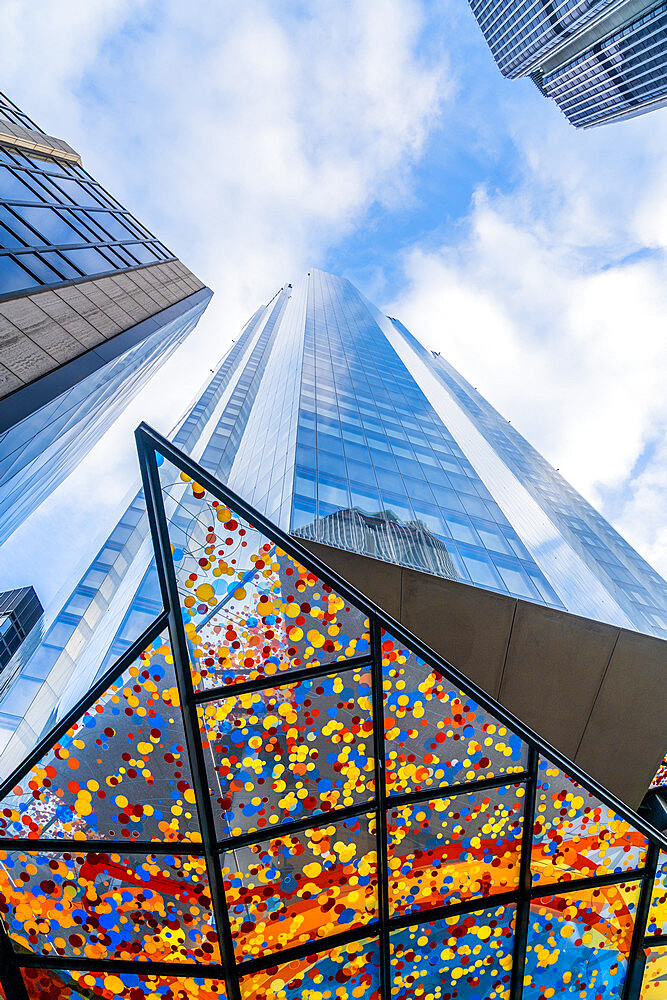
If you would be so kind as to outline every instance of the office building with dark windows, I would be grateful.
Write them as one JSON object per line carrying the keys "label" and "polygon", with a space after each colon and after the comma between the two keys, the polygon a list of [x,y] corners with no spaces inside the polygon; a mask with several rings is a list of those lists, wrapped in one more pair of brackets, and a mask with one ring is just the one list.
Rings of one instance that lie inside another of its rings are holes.
{"label": "office building with dark windows", "polygon": [[501,72],[511,78],[529,75],[544,94],[553,99],[572,124],[578,127],[588,127],[631,117],[663,106],[667,101],[667,5],[650,0],[585,0],[556,3],[530,0],[502,0],[492,3],[470,0],[470,5]]}
{"label": "office building with dark windows", "polygon": [[[383,315],[349,281],[313,269],[297,283],[286,285],[254,313],[172,435],[175,444],[283,529],[289,531],[427,641],[524,720],[634,806],[641,800],[664,754],[664,726],[656,684],[666,633],[666,583],[480,394],[442,358],[425,349],[398,320]],[[143,492],[139,490],[115,526],[99,540],[97,551],[72,593],[50,618],[43,640],[21,676],[23,696],[19,713],[11,690],[0,701],[0,735],[5,772],[88,690],[154,618],[160,606],[158,579],[153,561]],[[546,673],[539,700],[534,697],[535,671]],[[617,739],[620,712],[625,713],[624,744]]]}
{"label": "office building with dark windows", "polygon": [[118,413],[191,332],[212,294],[183,264],[84,169],[79,154],[64,141],[45,133],[7,98],[0,94],[0,543],[61,482],[113,422]]}

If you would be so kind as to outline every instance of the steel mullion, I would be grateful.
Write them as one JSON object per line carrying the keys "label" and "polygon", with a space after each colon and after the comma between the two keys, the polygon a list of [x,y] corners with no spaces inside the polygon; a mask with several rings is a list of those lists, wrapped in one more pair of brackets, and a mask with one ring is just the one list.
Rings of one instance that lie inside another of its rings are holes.
{"label": "steel mullion", "polygon": [[525,787],[524,815],[522,835],[519,880],[515,921],[509,1000],[521,1000],[522,995],[531,898],[532,877],[531,868],[534,818],[539,756],[535,746],[530,745],[528,752],[528,770],[530,778]]}
{"label": "steel mullion", "polygon": [[232,684],[203,691],[196,692],[194,697],[197,704],[203,704],[211,701],[238,696],[259,691],[270,690],[308,680],[335,674],[345,673],[357,669],[371,668],[371,661],[369,657],[364,657],[324,664],[292,671],[286,671],[267,677],[261,677],[239,684]]}
{"label": "steel mullion", "polygon": [[95,702],[122,674],[138,657],[164,630],[168,621],[168,613],[163,610],[131,646],[122,654],[55,727],[41,739],[35,748],[0,785],[0,801],[20,782],[36,762],[57,743],[73,724],[78,721]]}
{"label": "steel mullion", "polygon": [[648,936],[644,938],[644,947],[663,947],[667,945],[667,934]]}
{"label": "steel mullion", "polygon": [[237,967],[240,976],[250,975],[312,956],[320,957],[329,951],[357,941],[376,938],[379,930],[379,923],[376,919],[356,928],[335,934],[325,938],[320,938],[295,947],[289,948],[268,954],[240,963]]}
{"label": "steel mullion", "polygon": [[629,952],[625,979],[622,994],[622,1000],[639,1000],[642,984],[644,965],[641,956],[644,944],[644,938],[660,852],[658,846],[652,843],[648,846],[644,875],[640,891],[632,937]]}
{"label": "steel mullion", "polygon": [[[59,970],[65,972],[71,970],[87,972],[131,973],[135,975],[175,975],[186,979],[194,977],[226,979],[224,967],[218,963],[204,964],[194,964],[179,962],[158,962],[140,959],[93,959],[69,956],[42,955],[23,953],[15,957],[20,968],[38,968]],[[8,1000],[13,999],[12,995],[8,993]]]}
{"label": "steel mullion", "polygon": [[430,909],[413,912],[390,918],[389,924],[390,930],[418,927],[439,920],[475,913],[482,913],[490,909],[515,903],[517,899],[517,893],[514,891],[475,897],[471,899],[449,905],[441,905]]}
{"label": "steel mullion", "polygon": [[198,719],[188,648],[180,610],[180,602],[174,566],[171,557],[171,546],[155,451],[142,440],[138,439],[140,463],[149,519],[159,576],[165,604],[169,612],[169,627],[174,665],[181,704],[186,744],[192,775],[192,780],[206,861],[211,900],[225,976],[228,1000],[241,1000],[223,878],[216,846],[217,839]]}
{"label": "steel mullion", "polygon": [[143,422],[134,434],[142,446],[154,449],[222,501],[306,567],[339,595],[370,616],[374,615],[382,626],[448,682],[455,685],[530,746],[536,747],[556,766],[615,811],[640,832],[667,850],[667,838],[605,788],[498,703],[479,686],[382,610],[373,605],[366,597],[308,550],[294,537],[289,535],[273,524],[152,428]]}
{"label": "steel mullion", "polygon": [[288,823],[278,825],[255,832],[251,832],[235,837],[219,839],[217,847],[220,852],[232,850],[243,847],[266,842],[271,840],[327,825],[344,821],[346,819],[374,812],[376,808],[376,800],[373,798],[368,801],[340,809],[314,813],[308,817]]}
{"label": "steel mullion", "polygon": [[371,672],[372,686],[372,710],[374,741],[376,801],[377,880],[378,884],[378,911],[380,926],[379,946],[380,956],[380,1000],[391,1000],[391,981],[389,927],[390,912],[389,899],[389,872],[388,863],[385,742],[384,733],[384,709],[382,655],[380,632],[380,624],[373,614],[369,619],[372,662]]}
{"label": "steel mullion", "polygon": [[440,786],[434,789],[424,789],[413,792],[395,794],[390,792],[387,798],[387,807],[392,808],[442,798],[452,798],[458,795],[472,793],[509,785],[524,784],[531,779],[527,770],[515,774],[494,776],[483,780],[450,785]]}
{"label": "steel mullion", "polygon": [[530,896],[531,901],[548,896],[563,895],[569,892],[573,893],[598,888],[603,888],[625,883],[638,882],[644,878],[647,869],[641,868],[622,873],[611,873],[579,879],[563,880],[556,882],[541,883],[531,887]]}
{"label": "steel mullion", "polygon": [[0,838],[0,846],[9,853],[15,850],[32,851],[37,853],[52,852],[108,853],[113,852],[125,854],[139,854],[204,856],[205,852],[202,842],[176,842],[154,841],[82,840],[50,838]]}

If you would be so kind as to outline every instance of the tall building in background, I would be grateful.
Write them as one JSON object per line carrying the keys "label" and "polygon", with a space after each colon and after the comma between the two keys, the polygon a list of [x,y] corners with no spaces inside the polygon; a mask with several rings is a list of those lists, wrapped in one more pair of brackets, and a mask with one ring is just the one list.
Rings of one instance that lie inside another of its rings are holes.
{"label": "tall building in background", "polygon": [[511,78],[529,75],[546,96],[552,97],[571,123],[578,127],[588,127],[634,116],[664,105],[667,100],[667,4],[644,0],[567,0],[561,4],[539,0],[499,0],[493,3],[470,0],[470,5],[501,72]]}
{"label": "tall building in background", "polygon": [[[463,584],[473,597],[482,590],[552,609],[653,636],[667,636],[667,586],[663,580],[559,474],[446,361],[423,348],[399,321],[383,315],[347,280],[313,269],[294,287],[287,285],[252,317],[172,436],[175,444],[250,503],[292,534]],[[144,497],[140,490],[132,500],[62,608],[49,622],[42,644],[21,676],[21,712],[9,691],[0,706],[6,762],[18,759],[46,727],[60,716],[155,618],[161,604],[148,536]]]}
{"label": "tall building in background", "polygon": [[212,293],[82,167],[80,156],[64,141],[48,135],[0,93],[0,544],[91,449],[127,403],[194,328]]}

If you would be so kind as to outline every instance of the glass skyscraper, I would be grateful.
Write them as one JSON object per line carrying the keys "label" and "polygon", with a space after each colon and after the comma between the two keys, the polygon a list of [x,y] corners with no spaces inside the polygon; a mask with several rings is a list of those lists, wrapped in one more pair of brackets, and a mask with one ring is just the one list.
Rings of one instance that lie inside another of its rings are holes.
{"label": "glass skyscraper", "polygon": [[571,123],[579,127],[587,127],[634,116],[664,105],[667,99],[667,5],[649,0],[566,0],[563,4],[538,0],[498,0],[492,3],[470,0],[470,5],[501,72],[509,77],[530,75],[545,95],[553,98]]}
{"label": "glass skyscraper", "polygon": [[[468,584],[655,636],[667,636],[667,587],[664,581],[564,479],[442,358],[426,350],[399,321],[383,315],[349,281],[313,269],[293,286],[288,284],[253,315],[172,436],[175,444],[286,531]],[[137,492],[64,605],[51,611],[41,646],[26,667],[19,683],[0,703],[6,766],[16,759],[122,654],[157,614],[161,605],[149,541],[144,496]]]}
{"label": "glass skyscraper", "polygon": [[0,94],[0,542],[58,485],[113,422],[118,413],[193,329],[212,294],[186,267],[83,168],[80,156],[66,142],[46,134],[4,95]]}

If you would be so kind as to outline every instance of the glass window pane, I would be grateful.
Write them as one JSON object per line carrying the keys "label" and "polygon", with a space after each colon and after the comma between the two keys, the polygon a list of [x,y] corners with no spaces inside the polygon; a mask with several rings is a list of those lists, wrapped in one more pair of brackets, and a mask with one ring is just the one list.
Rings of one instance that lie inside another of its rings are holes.
{"label": "glass window pane", "polygon": [[111,958],[157,961],[187,961],[205,964],[220,961],[204,857],[92,853],[77,852],[75,847],[63,853],[31,851],[0,851],[4,901],[8,908],[8,929],[13,942],[36,954],[106,959]]}
{"label": "glass window pane", "polygon": [[387,789],[396,793],[477,780],[501,774],[511,774],[524,770],[527,753],[526,745],[471,698],[434,672],[420,659],[383,631],[382,640],[385,705],[385,728],[387,740]]}
{"label": "glass window pane", "polygon": [[447,798],[434,798],[422,803],[391,808],[388,812],[389,900],[392,915],[411,913],[494,893],[511,891],[518,886],[523,816],[524,786],[513,785]]}
{"label": "glass window pane", "polygon": [[653,936],[667,934],[667,853],[662,852],[660,856],[650,906],[646,931],[646,936]]}
{"label": "glass window pane", "polygon": [[0,837],[36,837],[47,834],[51,838],[122,839],[200,841],[189,764],[184,750],[185,739],[170,648],[166,640],[160,638],[142,656],[139,662],[126,671],[38,763],[0,804]]}
{"label": "glass window pane", "polygon": [[169,527],[176,576],[185,618],[195,686],[201,690],[243,682],[297,668],[322,664],[353,656],[368,656],[368,629],[365,616],[352,607],[315,576],[188,477],[184,477],[168,462],[159,466],[170,520]]}
{"label": "glass window pane", "polygon": [[217,824],[220,836],[233,836],[368,800],[373,796],[374,772],[370,674],[364,667],[339,676],[331,675],[207,703],[199,707],[200,726],[208,745],[207,762]]}
{"label": "glass window pane", "polygon": [[590,793],[544,758],[540,756],[537,788],[532,860],[533,883],[557,881],[566,878],[581,878],[604,874],[625,872],[644,864],[647,845],[646,838]]}
{"label": "glass window pane", "polygon": [[237,959],[248,958],[280,950],[287,938],[292,946],[359,926],[377,917],[377,857],[373,814],[354,818],[227,852],[222,855],[223,876],[228,883],[227,900]]}
{"label": "glass window pane", "polygon": [[376,1000],[379,995],[379,949],[377,941],[351,942],[342,947],[327,951],[320,955],[313,954],[302,961],[295,961],[287,965],[278,966],[261,973],[241,977],[241,1000],[363,1000]]}
{"label": "glass window pane", "polygon": [[645,949],[646,958],[640,1000],[660,1000],[664,993],[664,988],[667,981],[667,945],[653,946]]}
{"label": "glass window pane", "polygon": [[639,891],[639,882],[629,882],[570,893],[565,889],[558,894],[539,898],[532,903],[527,945],[524,996],[575,995],[582,1000],[617,1000],[621,998]]}
{"label": "glass window pane", "polygon": [[515,907],[506,906],[402,929],[391,934],[392,1000],[508,1000],[511,974]]}
{"label": "glass window pane", "polygon": [[40,969],[23,969],[22,973],[28,992],[29,1000],[78,1000],[82,997],[89,998],[114,998],[121,996],[127,1000],[197,1000],[226,1000],[225,984],[220,980],[195,975],[187,978],[171,974],[147,975],[140,972],[101,971],[97,968],[91,971]]}

